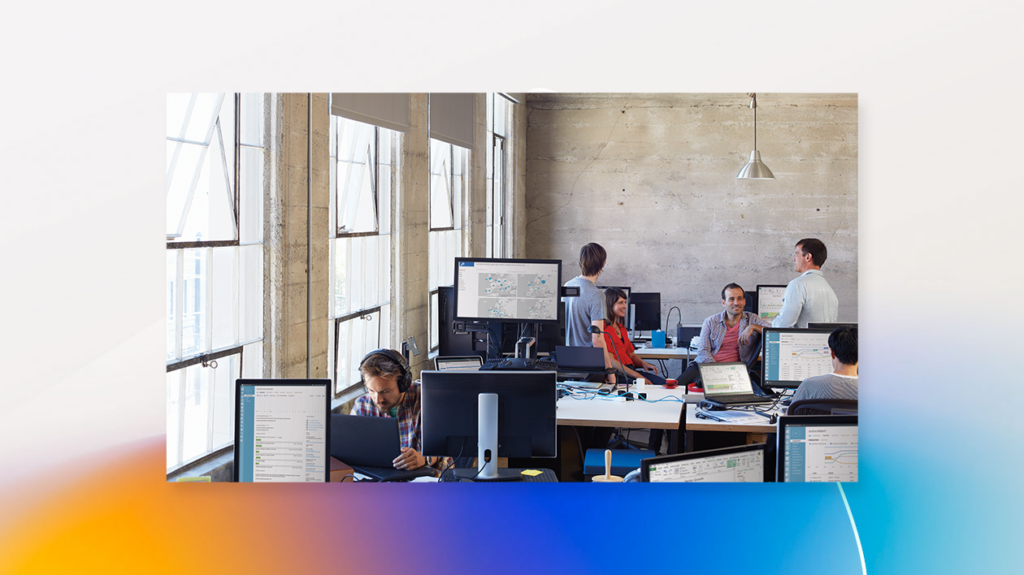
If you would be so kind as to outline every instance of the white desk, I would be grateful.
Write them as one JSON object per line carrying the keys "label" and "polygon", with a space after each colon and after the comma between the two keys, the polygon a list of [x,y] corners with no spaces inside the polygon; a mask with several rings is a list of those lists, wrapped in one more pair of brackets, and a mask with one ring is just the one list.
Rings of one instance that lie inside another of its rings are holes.
{"label": "white desk", "polygon": [[[665,401],[653,403],[638,400],[628,401],[617,399],[613,400],[596,397],[589,399],[574,399],[570,397],[562,397],[557,404],[556,416],[558,425],[569,425],[615,427],[662,429],[680,429],[683,403],[675,401]],[[678,388],[671,390],[665,389],[660,386],[631,386],[629,390],[648,394],[648,401],[670,396],[683,398],[683,388]]]}

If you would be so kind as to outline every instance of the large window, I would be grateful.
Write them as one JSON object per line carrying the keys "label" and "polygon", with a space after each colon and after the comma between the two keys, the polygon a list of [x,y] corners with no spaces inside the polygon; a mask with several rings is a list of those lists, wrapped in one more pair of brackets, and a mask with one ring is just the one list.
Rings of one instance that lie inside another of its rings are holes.
{"label": "large window", "polygon": [[172,471],[232,443],[233,436],[233,382],[240,377],[262,377],[263,283],[264,112],[265,102],[263,94],[170,94],[167,98],[167,179],[166,183],[167,287],[167,470]]}
{"label": "large window", "polygon": [[430,138],[429,230],[428,241],[429,270],[428,275],[429,297],[429,342],[431,352],[438,348],[438,286],[451,285],[454,280],[454,258],[462,255],[462,203],[466,194],[469,154],[467,149]]}
{"label": "large window", "polygon": [[374,349],[391,347],[391,282],[392,274],[391,213],[392,183],[395,179],[393,157],[399,144],[399,132],[331,115],[331,180],[332,198],[331,221],[331,282],[333,331],[330,335],[331,349],[329,360],[335,383],[335,398],[359,383],[358,365],[363,356]]}
{"label": "large window", "polygon": [[513,103],[501,94],[488,93],[486,97],[487,155],[486,178],[486,257],[510,257],[506,252],[504,239],[506,220],[505,214],[507,181],[506,174],[507,157],[511,149],[510,131],[509,127]]}

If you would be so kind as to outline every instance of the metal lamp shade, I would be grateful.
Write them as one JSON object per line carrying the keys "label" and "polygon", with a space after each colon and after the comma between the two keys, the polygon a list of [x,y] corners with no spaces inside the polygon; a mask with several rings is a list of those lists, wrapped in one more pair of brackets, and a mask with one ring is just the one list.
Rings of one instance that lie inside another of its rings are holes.
{"label": "metal lamp shade", "polygon": [[762,162],[758,150],[753,150],[750,155],[750,159],[746,165],[738,172],[737,179],[775,179],[773,174],[769,168]]}

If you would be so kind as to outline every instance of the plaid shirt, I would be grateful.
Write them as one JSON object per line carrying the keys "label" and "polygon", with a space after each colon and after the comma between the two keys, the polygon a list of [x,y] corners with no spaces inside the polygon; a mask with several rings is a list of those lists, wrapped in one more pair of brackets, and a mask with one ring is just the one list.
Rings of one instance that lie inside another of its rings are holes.
{"label": "plaid shirt", "polygon": [[[420,418],[421,414],[421,400],[420,381],[416,380],[410,386],[398,406],[397,416],[402,447],[407,447],[422,453]],[[392,417],[389,410],[380,410],[369,396],[365,394],[356,399],[351,415],[381,417]],[[451,458],[440,458],[434,465],[435,469],[452,464]]]}
{"label": "plaid shirt", "polygon": [[[696,363],[711,363],[715,361],[714,356],[720,350],[728,328],[725,323],[726,310],[705,319],[700,334],[700,344],[697,354]],[[741,316],[738,327],[740,334],[744,331],[750,323],[755,323],[764,327],[771,327],[771,323],[760,318],[754,313],[744,311]],[[756,348],[758,342],[759,334],[755,331],[750,338],[746,346],[739,344],[740,361],[747,363]]]}

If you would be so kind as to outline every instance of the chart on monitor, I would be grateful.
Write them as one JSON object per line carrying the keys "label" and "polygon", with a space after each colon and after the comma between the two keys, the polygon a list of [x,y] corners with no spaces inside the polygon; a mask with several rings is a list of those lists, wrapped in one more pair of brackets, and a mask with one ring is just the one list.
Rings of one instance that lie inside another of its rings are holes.
{"label": "chart on monitor", "polygon": [[456,258],[456,319],[501,319],[514,321],[557,322],[560,291],[560,261],[520,260],[493,260]]}
{"label": "chart on monitor", "polygon": [[828,346],[829,330],[819,330],[784,328],[764,328],[765,346],[764,377],[765,383],[776,382],[790,382],[796,385],[809,377],[831,373],[833,369],[830,350]]}
{"label": "chart on monitor", "polygon": [[858,429],[856,424],[851,425],[823,424],[819,423],[812,425],[784,425],[783,430],[783,482],[858,482]]}

